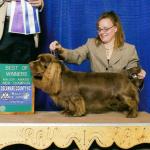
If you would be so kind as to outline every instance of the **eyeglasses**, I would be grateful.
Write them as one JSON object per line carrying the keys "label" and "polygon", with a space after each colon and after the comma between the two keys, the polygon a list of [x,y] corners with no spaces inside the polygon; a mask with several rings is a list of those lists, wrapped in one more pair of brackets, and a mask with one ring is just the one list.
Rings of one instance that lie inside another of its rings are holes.
{"label": "eyeglasses", "polygon": [[102,28],[104,29],[98,28],[97,32],[98,31],[99,32],[104,31],[102,32],[107,32],[112,28],[114,27],[114,25],[108,28],[104,28],[106,27]]}

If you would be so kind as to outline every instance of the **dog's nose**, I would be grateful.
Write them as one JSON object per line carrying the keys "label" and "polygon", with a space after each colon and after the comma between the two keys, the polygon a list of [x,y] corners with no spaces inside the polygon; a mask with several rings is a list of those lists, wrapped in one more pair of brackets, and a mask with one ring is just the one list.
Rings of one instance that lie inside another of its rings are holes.
{"label": "dog's nose", "polygon": [[30,69],[31,68],[33,67],[33,62],[29,62]]}

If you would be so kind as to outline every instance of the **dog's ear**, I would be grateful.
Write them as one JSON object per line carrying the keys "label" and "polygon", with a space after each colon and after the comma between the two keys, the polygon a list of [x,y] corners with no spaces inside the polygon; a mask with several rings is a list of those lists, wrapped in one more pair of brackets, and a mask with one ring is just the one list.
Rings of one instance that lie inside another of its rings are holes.
{"label": "dog's ear", "polygon": [[50,63],[46,71],[44,72],[42,80],[43,88],[44,91],[51,94],[56,94],[60,91],[61,85],[61,75],[62,69],[60,63],[56,62],[51,62],[53,63]]}

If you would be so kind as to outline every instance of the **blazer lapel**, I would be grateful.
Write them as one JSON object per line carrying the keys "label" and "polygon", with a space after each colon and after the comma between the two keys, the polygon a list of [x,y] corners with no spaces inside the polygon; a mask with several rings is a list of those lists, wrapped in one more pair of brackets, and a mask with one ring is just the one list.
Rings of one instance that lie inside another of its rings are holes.
{"label": "blazer lapel", "polygon": [[104,47],[103,47],[101,43],[99,50],[100,52],[100,58],[104,65],[107,66],[108,66],[108,62],[106,56],[106,51]]}
{"label": "blazer lapel", "polygon": [[112,64],[112,65],[116,63],[120,60],[122,55],[121,54],[121,48],[118,48],[114,50],[110,59],[110,64]]}

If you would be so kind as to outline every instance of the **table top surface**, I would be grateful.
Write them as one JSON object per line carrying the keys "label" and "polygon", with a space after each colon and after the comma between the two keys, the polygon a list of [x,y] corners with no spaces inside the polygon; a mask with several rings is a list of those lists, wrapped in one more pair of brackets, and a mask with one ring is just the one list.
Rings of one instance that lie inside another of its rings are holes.
{"label": "table top surface", "polygon": [[150,113],[144,112],[139,112],[138,117],[136,118],[126,118],[126,116],[124,113],[116,112],[110,112],[102,114],[87,114],[86,116],[80,117],[71,117],[65,116],[59,111],[36,111],[35,113],[31,114],[0,114],[0,123],[102,123],[115,123],[113,124],[120,123],[150,123]]}

